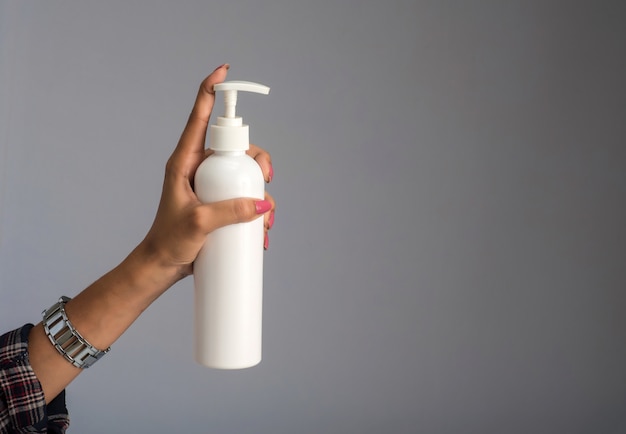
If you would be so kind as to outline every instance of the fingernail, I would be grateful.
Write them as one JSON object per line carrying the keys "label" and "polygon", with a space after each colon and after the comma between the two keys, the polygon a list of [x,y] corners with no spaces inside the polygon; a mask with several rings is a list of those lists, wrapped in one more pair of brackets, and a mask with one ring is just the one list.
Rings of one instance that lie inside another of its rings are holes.
{"label": "fingernail", "polygon": [[221,65],[216,68],[215,71],[219,70],[221,68],[226,68],[228,70],[230,67],[231,66],[227,63],[225,63]]}
{"label": "fingernail", "polygon": [[270,168],[268,178],[268,182],[271,182],[273,178],[274,175],[273,166],[270,165]]}
{"label": "fingernail", "polygon": [[264,242],[264,249],[267,250],[269,246],[269,238],[267,233],[265,233]]}
{"label": "fingernail", "polygon": [[271,209],[272,206],[270,201],[264,200],[260,200],[255,202],[256,212],[256,214],[263,214]]}
{"label": "fingernail", "polygon": [[270,229],[271,229],[274,223],[274,211],[272,211],[268,220],[268,225]]}

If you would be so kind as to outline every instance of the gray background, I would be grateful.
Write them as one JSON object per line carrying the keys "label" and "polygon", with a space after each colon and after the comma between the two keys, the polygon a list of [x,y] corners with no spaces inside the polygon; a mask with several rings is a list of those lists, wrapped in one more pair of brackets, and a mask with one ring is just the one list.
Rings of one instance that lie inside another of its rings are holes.
{"label": "gray background", "polygon": [[233,64],[228,78],[259,81],[273,87],[269,97],[243,96],[238,108],[251,127],[252,141],[272,151],[277,175],[269,188],[279,203],[266,261],[264,361],[254,369],[226,373],[197,366],[192,359],[192,280],[187,278],[156,302],[115,345],[107,357],[68,388],[73,433],[131,432],[136,433],[626,433],[626,75],[626,15],[620,2],[472,2],[235,0],[226,2],[104,1],[2,2],[0,8],[0,142],[1,146],[0,325],[3,331],[39,319],[41,310],[62,294],[72,296],[116,264],[138,243],[150,226],[159,197],[164,165],[182,130],[200,80],[223,61]]}

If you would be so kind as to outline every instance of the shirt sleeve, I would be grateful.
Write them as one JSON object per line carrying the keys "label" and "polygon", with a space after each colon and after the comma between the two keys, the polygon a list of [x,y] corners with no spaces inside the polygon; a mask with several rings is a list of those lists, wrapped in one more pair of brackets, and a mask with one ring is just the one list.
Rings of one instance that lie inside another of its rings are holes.
{"label": "shirt sleeve", "polygon": [[65,395],[64,391],[47,405],[41,385],[30,365],[28,353],[28,334],[34,325],[28,324],[20,328],[0,336],[0,434],[19,433],[48,433],[61,434],[65,433],[69,425],[69,419],[65,403]]}

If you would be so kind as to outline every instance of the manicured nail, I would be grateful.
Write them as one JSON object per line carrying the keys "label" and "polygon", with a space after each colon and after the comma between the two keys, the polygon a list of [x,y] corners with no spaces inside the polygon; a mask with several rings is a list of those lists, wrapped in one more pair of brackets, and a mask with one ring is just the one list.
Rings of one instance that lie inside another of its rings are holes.
{"label": "manicured nail", "polygon": [[265,233],[264,242],[264,249],[267,250],[269,246],[269,238],[267,233]]}
{"label": "manicured nail", "polygon": [[221,68],[226,68],[227,70],[231,67],[230,66],[228,63],[224,63],[226,64],[223,64],[219,66],[215,69],[215,71],[219,70]]}
{"label": "manicured nail", "polygon": [[268,221],[268,225],[269,229],[271,229],[274,223],[274,212],[273,210],[270,214]]}
{"label": "manicured nail", "polygon": [[268,182],[271,182],[273,178],[274,175],[273,166],[270,165],[269,173],[268,178]]}
{"label": "manicured nail", "polygon": [[263,214],[270,210],[272,206],[270,201],[264,200],[260,200],[255,202],[256,212],[256,214]]}

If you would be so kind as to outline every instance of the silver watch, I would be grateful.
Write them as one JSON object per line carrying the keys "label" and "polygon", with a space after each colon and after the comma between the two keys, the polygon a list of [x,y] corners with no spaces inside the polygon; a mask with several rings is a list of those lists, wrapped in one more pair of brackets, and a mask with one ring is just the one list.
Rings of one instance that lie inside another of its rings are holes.
{"label": "silver watch", "polygon": [[87,368],[92,365],[109,351],[110,347],[105,350],[100,350],[91,345],[88,341],[83,338],[77,330],[73,327],[66,314],[65,309],[65,303],[72,299],[62,296],[59,301],[48,309],[43,311],[43,326],[46,334],[51,342],[55,347],[70,363],[79,368]]}

